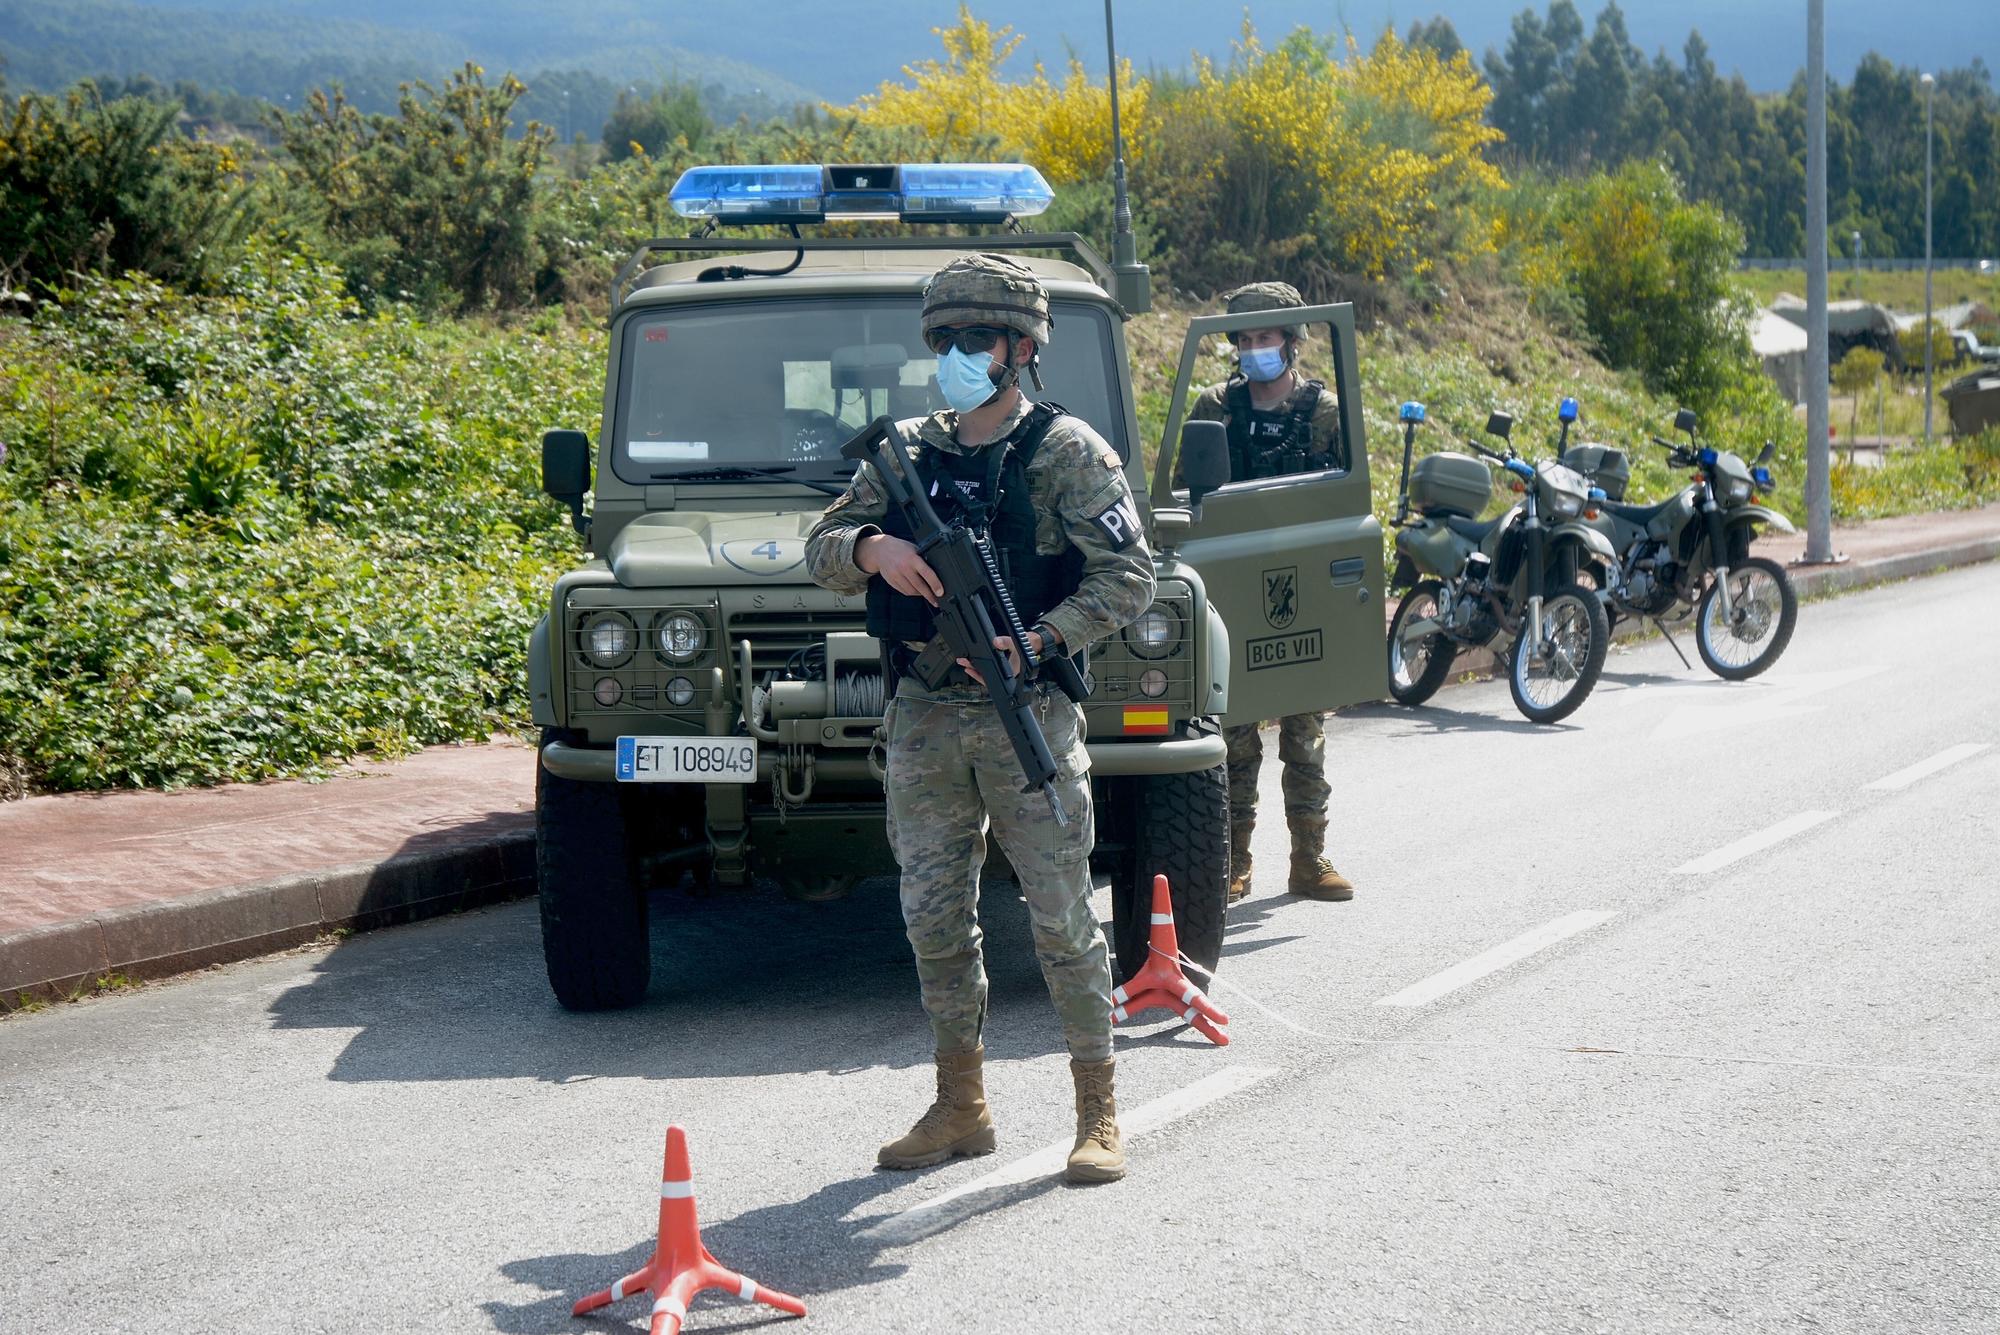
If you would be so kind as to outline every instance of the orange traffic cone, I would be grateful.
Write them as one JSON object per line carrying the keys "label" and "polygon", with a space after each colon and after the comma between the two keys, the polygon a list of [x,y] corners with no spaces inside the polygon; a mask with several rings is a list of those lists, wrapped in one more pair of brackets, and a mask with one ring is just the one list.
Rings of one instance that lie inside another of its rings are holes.
{"label": "orange traffic cone", "polygon": [[1163,874],[1154,876],[1150,940],[1147,960],[1129,981],[1113,990],[1113,1020],[1120,1023],[1146,1010],[1162,1007],[1180,1012],[1183,1019],[1218,1045],[1227,1045],[1230,1040],[1223,1028],[1229,1017],[1187,979],[1181,967],[1168,880]]}
{"label": "orange traffic cone", "polygon": [[746,1277],[722,1267],[705,1248],[700,1237],[684,1130],[672,1125],[667,1130],[664,1174],[661,1189],[658,1244],[652,1260],[641,1270],[575,1303],[572,1316],[580,1316],[645,1289],[655,1296],[649,1335],[678,1335],[687,1314],[689,1302],[700,1292],[719,1288],[796,1316],[807,1314],[801,1299],[761,1286]]}

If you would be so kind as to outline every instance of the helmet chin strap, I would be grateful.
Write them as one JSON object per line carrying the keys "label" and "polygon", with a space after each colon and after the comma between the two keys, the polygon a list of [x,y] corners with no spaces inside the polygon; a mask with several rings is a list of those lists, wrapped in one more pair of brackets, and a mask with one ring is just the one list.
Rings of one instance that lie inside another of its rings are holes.
{"label": "helmet chin strap", "polygon": [[[992,395],[982,403],[981,408],[990,405],[1009,389],[1018,386],[1021,376],[1021,367],[1013,360],[1018,336],[1011,333],[1006,336],[1006,357],[1003,372]],[[1042,392],[1043,386],[1038,367],[1039,352],[1039,347],[1028,362],[1027,367],[1030,378],[1037,392]]]}

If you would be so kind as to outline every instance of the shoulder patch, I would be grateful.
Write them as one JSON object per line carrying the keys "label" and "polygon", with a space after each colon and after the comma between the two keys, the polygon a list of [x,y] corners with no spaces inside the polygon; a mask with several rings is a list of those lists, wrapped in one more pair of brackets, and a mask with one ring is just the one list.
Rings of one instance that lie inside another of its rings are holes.
{"label": "shoulder patch", "polygon": [[1137,542],[1140,532],[1140,522],[1134,505],[1129,496],[1121,496],[1112,504],[1089,519],[1098,528],[1114,551],[1122,551]]}

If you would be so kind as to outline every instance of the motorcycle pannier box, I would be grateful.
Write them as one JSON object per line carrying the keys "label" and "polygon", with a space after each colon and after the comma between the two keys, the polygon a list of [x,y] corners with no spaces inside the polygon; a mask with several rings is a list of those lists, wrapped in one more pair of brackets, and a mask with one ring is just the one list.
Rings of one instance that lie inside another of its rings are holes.
{"label": "motorcycle pannier box", "polygon": [[1615,447],[1587,443],[1570,447],[1561,457],[1564,464],[1591,479],[1594,484],[1605,492],[1607,499],[1614,502],[1623,501],[1630,476],[1630,462],[1624,451]]}
{"label": "motorcycle pannier box", "polygon": [[1441,452],[1425,456],[1413,466],[1409,482],[1409,497],[1413,506],[1423,514],[1452,514],[1474,518],[1485,508],[1492,495],[1491,475],[1486,464],[1470,456],[1453,452]]}

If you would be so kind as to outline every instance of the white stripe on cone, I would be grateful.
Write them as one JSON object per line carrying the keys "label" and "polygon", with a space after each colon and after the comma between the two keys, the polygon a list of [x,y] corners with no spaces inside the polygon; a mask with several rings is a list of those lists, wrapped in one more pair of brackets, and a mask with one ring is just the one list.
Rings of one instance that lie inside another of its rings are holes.
{"label": "white stripe on cone", "polygon": [[660,1196],[666,1199],[692,1198],[694,1194],[691,1180],[684,1181],[662,1181]]}
{"label": "white stripe on cone", "polygon": [[1156,913],[1151,915],[1151,923],[1154,925],[1170,925],[1174,922],[1171,914],[1160,914]]}
{"label": "white stripe on cone", "polygon": [[656,1317],[664,1313],[670,1314],[683,1321],[687,1315],[687,1308],[683,1303],[672,1295],[668,1294],[657,1301],[652,1310],[652,1314]]}
{"label": "white stripe on cone", "polygon": [[742,1281],[739,1290],[739,1297],[746,1301],[756,1301],[757,1285],[746,1276]]}

